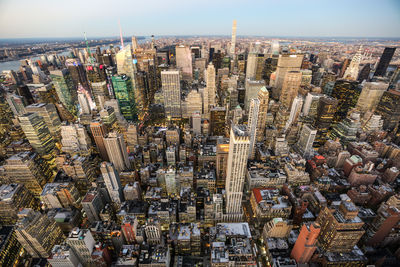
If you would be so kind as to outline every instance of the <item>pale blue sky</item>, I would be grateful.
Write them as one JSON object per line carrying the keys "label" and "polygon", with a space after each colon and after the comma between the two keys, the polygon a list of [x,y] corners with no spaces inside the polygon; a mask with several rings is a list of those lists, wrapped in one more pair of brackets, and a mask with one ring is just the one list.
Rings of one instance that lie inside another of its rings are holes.
{"label": "pale blue sky", "polygon": [[232,20],[237,19],[237,35],[290,36],[320,36],[327,37],[332,36],[355,37],[400,37],[400,0],[185,0],[146,0],[142,1],[132,0],[0,0],[0,38],[68,37],[81,37],[86,30],[88,37],[118,36],[118,19],[120,19],[124,36],[137,35],[230,35]]}

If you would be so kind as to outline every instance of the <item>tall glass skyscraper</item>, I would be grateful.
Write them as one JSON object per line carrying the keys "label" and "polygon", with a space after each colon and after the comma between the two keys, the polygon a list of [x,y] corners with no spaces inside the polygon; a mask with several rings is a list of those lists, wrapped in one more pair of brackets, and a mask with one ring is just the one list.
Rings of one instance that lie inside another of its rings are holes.
{"label": "tall glass skyscraper", "polygon": [[59,99],[66,108],[71,114],[76,115],[77,113],[76,102],[77,104],[77,90],[73,82],[71,75],[67,69],[61,70],[50,71],[50,76],[54,83],[54,86]]}
{"label": "tall glass skyscraper", "polygon": [[114,89],[115,96],[118,101],[119,106],[122,114],[125,119],[129,121],[137,121],[137,115],[135,103],[135,96],[130,77],[126,75],[121,75],[119,76],[113,76],[112,81]]}

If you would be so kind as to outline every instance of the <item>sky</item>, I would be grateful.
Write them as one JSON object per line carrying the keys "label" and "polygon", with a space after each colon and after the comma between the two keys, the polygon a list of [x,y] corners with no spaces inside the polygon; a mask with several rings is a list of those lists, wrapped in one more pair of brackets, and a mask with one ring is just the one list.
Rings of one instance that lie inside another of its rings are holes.
{"label": "sky", "polygon": [[123,36],[176,35],[231,35],[232,19],[237,19],[237,35],[275,36],[332,37],[400,37],[400,0],[185,0],[47,0],[0,0],[0,38],[29,38],[82,37],[85,31],[88,37],[114,37],[119,35],[118,20],[120,20]]}

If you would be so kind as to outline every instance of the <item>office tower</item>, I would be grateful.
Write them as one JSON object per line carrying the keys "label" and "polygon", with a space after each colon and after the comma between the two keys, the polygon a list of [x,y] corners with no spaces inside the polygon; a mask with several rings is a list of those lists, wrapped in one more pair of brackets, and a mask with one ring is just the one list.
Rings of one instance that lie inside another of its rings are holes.
{"label": "office tower", "polygon": [[52,80],[58,97],[61,102],[64,106],[71,114],[76,115],[77,109],[76,110],[77,96],[77,88],[74,84],[71,77],[70,73],[67,69],[58,70],[50,71],[50,76]]}
{"label": "office tower", "polygon": [[182,73],[182,78],[189,81],[192,80],[192,57],[190,49],[188,46],[180,45],[176,46],[175,50],[176,56],[176,66]]}
{"label": "office tower", "polygon": [[102,81],[98,82],[92,82],[91,84],[93,97],[97,108],[99,110],[103,108],[104,106],[105,101],[109,100],[109,94],[108,90],[107,83],[106,81]]}
{"label": "office tower", "polygon": [[127,148],[124,141],[123,136],[123,135],[116,132],[112,132],[110,133],[104,137],[104,143],[108,156],[110,162],[114,164],[115,169],[120,172],[121,171],[130,169],[130,164],[127,151]]}
{"label": "office tower", "polygon": [[126,137],[127,137],[127,147],[130,153],[135,151],[135,147],[138,143],[138,140],[137,125],[132,123],[128,125]]}
{"label": "office tower", "polygon": [[87,133],[85,128],[82,125],[78,124],[65,124],[65,123],[60,127],[61,129],[61,137],[62,151],[70,153],[73,153],[81,151],[88,151],[91,144],[91,142],[90,138]]}
{"label": "office tower", "polygon": [[245,97],[244,102],[245,110],[248,111],[251,99],[257,98],[258,96],[258,94],[261,88],[265,86],[265,84],[264,80],[260,80],[258,81],[254,80],[246,79],[245,88]]}
{"label": "office tower", "polygon": [[296,125],[301,112],[301,111],[303,104],[303,98],[300,96],[298,96],[294,98],[294,99],[291,107],[289,116],[285,126],[285,131],[287,131],[292,125]]}
{"label": "office tower", "polygon": [[47,167],[45,163],[40,159],[36,153],[22,152],[12,156],[6,160],[6,164],[4,166],[5,172],[7,176],[11,183],[24,184],[27,189],[37,197],[41,194],[43,187],[52,177],[52,173]]}
{"label": "office tower", "polygon": [[333,140],[339,139],[340,141],[343,145],[347,145],[348,143],[353,142],[357,140],[357,134],[361,126],[360,119],[360,114],[358,113],[353,113],[348,116],[348,117],[334,125],[330,134],[330,138]]}
{"label": "office tower", "polygon": [[349,111],[356,106],[361,91],[358,86],[358,82],[349,80],[342,79],[336,81],[332,92],[332,96],[338,100],[337,109],[334,118],[334,122],[337,122],[347,117],[348,110]]}
{"label": "office tower", "polygon": [[370,74],[371,70],[371,65],[370,63],[366,63],[361,70],[359,74],[357,79],[360,83],[364,81],[368,81],[369,79]]}
{"label": "office tower", "polygon": [[303,224],[299,235],[293,248],[291,252],[291,258],[295,259],[298,264],[304,264],[309,262],[313,254],[317,247],[317,238],[320,232],[320,225],[314,222],[311,223]]}
{"label": "office tower", "polygon": [[316,221],[320,226],[320,233],[318,237],[319,247],[327,252],[339,252],[343,253],[352,251],[365,231],[361,227],[365,224],[358,216],[358,208],[350,201],[346,200],[342,200],[339,206],[332,207],[332,209],[325,207],[320,211]]}
{"label": "office tower", "polygon": [[319,99],[319,102],[316,114],[316,119],[314,123],[314,127],[318,130],[318,133],[316,138],[316,142],[318,142],[318,145],[322,145],[326,140],[329,129],[330,128],[333,121],[333,119],[337,109],[338,100],[334,98],[328,96],[324,96]]}
{"label": "office tower", "polygon": [[304,116],[308,116],[312,118],[315,118],[317,111],[319,100],[323,95],[324,94],[319,94],[311,92],[309,93],[308,93],[305,99],[303,107],[302,112]]}
{"label": "office tower", "polygon": [[17,214],[20,209],[26,208],[39,209],[39,202],[34,198],[32,193],[22,184],[4,184],[0,186],[0,225],[14,225],[18,218]]}
{"label": "office tower", "polygon": [[384,51],[380,59],[374,74],[374,76],[385,76],[386,72],[390,62],[391,61],[396,49],[395,47],[385,47]]}
{"label": "office tower", "polygon": [[102,199],[100,189],[96,188],[92,188],[86,194],[83,199],[81,203],[83,209],[86,214],[87,218],[90,223],[92,223],[96,221],[101,221],[100,214],[101,210],[103,209],[105,205]]}
{"label": "office tower", "polygon": [[80,110],[81,114],[91,114],[91,110],[88,99],[87,98],[86,94],[82,92],[78,92],[78,102],[80,106]]}
{"label": "office tower", "polygon": [[259,102],[259,108],[257,122],[256,134],[256,138],[257,142],[264,140],[264,136],[266,124],[267,116],[269,101],[269,93],[265,86],[263,86],[259,91],[257,97],[257,98]]}
{"label": "office tower", "polygon": [[26,137],[33,148],[42,156],[48,156],[53,153],[55,149],[55,145],[54,141],[46,124],[43,118],[37,113],[26,113],[26,114],[19,116],[18,119],[21,127]]}
{"label": "office tower", "polygon": [[21,115],[26,113],[24,102],[22,97],[18,95],[14,94],[11,94],[7,93],[6,98],[7,104],[8,102],[9,107],[14,115],[15,116]]}
{"label": "office tower", "polygon": [[106,162],[102,162],[100,168],[100,170],[108,192],[112,201],[120,205],[123,200],[122,187],[120,181],[119,175],[112,163]]}
{"label": "office tower", "polygon": [[135,53],[135,52],[139,47],[137,40],[138,39],[134,36],[132,36],[132,52]]}
{"label": "office tower", "polygon": [[353,57],[343,76],[344,79],[353,80],[353,81],[357,80],[359,72],[359,66],[362,59],[362,47],[361,45],[359,49],[357,52]]}
{"label": "office tower", "polygon": [[264,77],[262,77],[262,72],[264,68],[265,63],[265,59],[264,54],[260,54],[255,52],[251,52],[248,56],[246,68],[246,79],[251,79],[260,80]]}
{"label": "office tower", "polygon": [[227,165],[226,188],[226,207],[225,212],[227,221],[233,221],[240,220],[242,216],[242,200],[244,181],[245,173],[247,169],[247,162],[250,144],[250,138],[249,134],[246,130],[246,127],[242,125],[235,125],[231,127],[230,136],[229,152]]}
{"label": "office tower", "polygon": [[63,245],[55,245],[52,250],[50,256],[47,260],[48,262],[51,266],[74,267],[82,266],[82,264],[79,260],[78,257],[75,252],[71,249],[69,245],[65,244],[61,244]]}
{"label": "office tower", "polygon": [[79,59],[75,58],[70,58],[66,59],[65,64],[71,76],[72,80],[74,83],[75,87],[78,87],[78,85],[82,85],[86,90],[89,90],[89,83],[87,78],[85,69],[83,65]]}
{"label": "office tower", "polygon": [[112,76],[112,80],[114,91],[115,96],[118,101],[119,106],[121,113],[125,119],[129,121],[133,121],[137,120],[137,109],[140,109],[140,106],[136,106],[135,101],[136,96],[132,87],[131,77],[123,74],[119,76]]}
{"label": "office tower", "polygon": [[210,129],[211,135],[216,136],[223,136],[225,135],[225,131],[226,111],[225,107],[213,107],[210,111]]}
{"label": "office tower", "polygon": [[161,71],[161,77],[162,87],[164,98],[164,103],[165,113],[166,117],[181,117],[181,91],[180,84],[179,71],[173,71],[167,70],[169,71]]}
{"label": "office tower", "polygon": [[376,114],[381,115],[384,122],[383,127],[386,130],[393,130],[398,124],[400,120],[400,91],[391,89],[389,90],[384,92],[382,96],[376,109]]}
{"label": "office tower", "polygon": [[293,100],[297,97],[298,91],[300,87],[301,79],[302,75],[300,71],[288,71],[285,76],[282,86],[280,97],[280,104],[288,110],[292,105]]}
{"label": "office tower", "polygon": [[47,215],[31,209],[23,209],[18,215],[19,219],[16,224],[16,228],[15,230],[17,239],[25,250],[34,258],[46,258],[51,255],[51,251],[55,244],[59,244],[64,238],[62,231],[54,219],[49,218]]}
{"label": "office tower", "polygon": [[208,100],[207,101],[208,105],[207,109],[208,111],[210,106],[215,106],[216,104],[216,92],[215,73],[215,69],[213,64],[211,62],[208,66],[206,71],[205,72],[206,89],[205,87],[204,90],[207,91],[205,95],[204,93],[204,97],[208,96]]}
{"label": "office tower", "polygon": [[257,130],[260,103],[259,99],[251,99],[249,111],[248,121],[247,128],[247,132],[249,133],[250,137],[250,142],[249,151],[248,153],[249,159],[254,159],[255,153],[254,146],[255,146]]}
{"label": "office tower", "polygon": [[[130,45],[127,45],[117,53],[115,57],[117,66],[117,72],[119,76],[124,76],[124,75],[128,76],[131,84],[129,87],[133,94],[130,98],[134,100],[132,104],[139,110],[142,110],[143,106],[143,96],[137,86],[136,75],[136,67],[134,64],[134,59],[133,59]],[[114,81],[113,82],[113,86],[115,86]]]}
{"label": "office tower", "polygon": [[192,129],[194,134],[197,135],[201,134],[201,114],[200,112],[196,112],[192,114]]}
{"label": "office tower", "polygon": [[237,24],[236,20],[233,20],[232,29],[232,34],[230,48],[230,55],[233,56],[235,55],[236,49],[235,51],[236,45],[236,34]]}
{"label": "office tower", "polygon": [[96,241],[94,240],[93,236],[90,231],[91,230],[85,229],[80,229],[76,227],[69,234],[67,240],[67,244],[71,247],[72,251],[76,254],[80,262],[85,266],[92,266],[93,262],[92,257],[92,253],[94,249]]}
{"label": "office tower", "polygon": [[278,98],[280,97],[280,92],[281,92],[285,77],[286,77],[286,73],[290,71],[300,71],[301,66],[303,59],[303,55],[293,55],[286,54],[282,55],[279,55],[276,71],[275,78],[275,82],[276,83],[272,84],[276,89],[273,93],[273,97],[277,99]]}
{"label": "office tower", "polygon": [[304,124],[297,143],[296,146],[299,151],[304,157],[312,155],[313,149],[313,143],[315,139],[317,132],[312,126],[305,124]]}
{"label": "office tower", "polygon": [[35,112],[44,119],[44,121],[50,132],[52,136],[57,136],[60,132],[60,128],[61,122],[55,107],[54,104],[48,103],[36,103],[25,107],[26,112]]}
{"label": "office tower", "polygon": [[200,112],[201,114],[202,110],[202,98],[201,93],[200,93],[196,90],[191,90],[182,104],[182,117],[185,118],[189,118],[191,117],[193,113]]}
{"label": "office tower", "polygon": [[0,236],[2,236],[2,241],[0,244],[0,266],[17,266],[21,261],[21,257],[24,253],[24,250],[20,243],[18,242],[14,228],[14,225],[2,225],[0,228]]}
{"label": "office tower", "polygon": [[90,124],[90,129],[94,140],[98,151],[99,151],[100,155],[103,160],[107,161],[109,160],[103,137],[104,138],[107,134],[107,130],[103,122],[99,121],[95,121]]}
{"label": "office tower", "polygon": [[219,188],[225,188],[226,174],[227,165],[229,152],[229,139],[225,138],[218,138],[217,141],[216,162],[216,174],[217,178],[216,185]]}
{"label": "office tower", "polygon": [[387,83],[379,82],[365,82],[364,84],[356,105],[357,110],[361,112],[362,113],[364,113],[368,111],[374,111],[376,108],[384,92],[385,92],[389,85]]}

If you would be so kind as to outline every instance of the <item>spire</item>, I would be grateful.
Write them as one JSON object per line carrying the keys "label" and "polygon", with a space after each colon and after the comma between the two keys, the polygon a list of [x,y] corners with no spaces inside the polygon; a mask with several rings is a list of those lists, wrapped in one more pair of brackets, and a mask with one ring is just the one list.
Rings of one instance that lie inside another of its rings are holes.
{"label": "spire", "polygon": [[124,47],[123,39],[122,35],[122,31],[121,27],[120,20],[118,20],[120,32],[120,37],[122,50]]}
{"label": "spire", "polygon": [[344,77],[346,79],[356,80],[358,76],[359,68],[359,66],[363,57],[362,54],[362,46],[361,44],[357,52],[353,57],[348,68],[347,68],[345,72]]}

